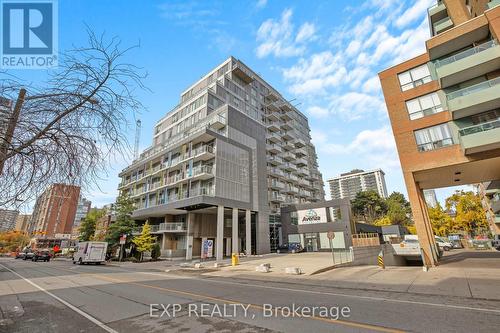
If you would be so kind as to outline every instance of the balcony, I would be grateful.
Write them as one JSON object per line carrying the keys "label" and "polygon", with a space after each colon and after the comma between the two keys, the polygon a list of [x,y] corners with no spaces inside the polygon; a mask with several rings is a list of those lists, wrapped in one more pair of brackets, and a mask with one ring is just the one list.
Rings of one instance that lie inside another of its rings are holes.
{"label": "balcony", "polygon": [[431,19],[431,20],[436,18],[438,16],[442,16],[442,15],[446,16],[446,8],[445,4],[441,1],[438,1],[437,3],[429,8],[428,9],[428,14]]}
{"label": "balcony", "polygon": [[283,140],[290,140],[294,139],[296,135],[294,131],[292,130],[288,130],[290,131],[283,131],[281,136]]}
{"label": "balcony", "polygon": [[479,83],[472,86],[455,91],[447,94],[448,108],[452,113],[454,119],[462,118],[500,107],[500,77]]}
{"label": "balcony", "polygon": [[307,165],[307,161],[303,158],[298,158],[295,160],[295,164],[299,167],[305,166]]}
{"label": "balcony", "polygon": [[283,177],[284,175],[283,171],[277,168],[268,168],[268,174],[279,177]]}
{"label": "balcony", "polygon": [[192,178],[198,180],[204,180],[208,179],[213,178],[214,174],[213,173],[213,167],[208,165],[203,165],[205,166],[197,167],[193,168],[192,173]]}
{"label": "balcony", "polygon": [[281,157],[274,155],[273,156],[269,156],[267,161],[271,164],[276,166],[277,165],[281,165],[279,164],[283,163],[283,159]]}
{"label": "balcony", "polygon": [[284,202],[285,199],[283,195],[273,192],[270,197],[270,201],[273,202],[277,202],[279,203]]}
{"label": "balcony", "polygon": [[493,0],[491,1],[487,4],[488,8],[489,9],[490,9],[499,5],[500,5],[500,0]]}
{"label": "balcony", "polygon": [[464,128],[459,130],[460,142],[464,151],[465,155],[468,155],[500,148],[500,118],[493,121],[488,122]]}
{"label": "balcony", "polygon": [[280,123],[278,122],[271,122],[267,124],[266,125],[267,129],[272,132],[276,132],[280,131]]}
{"label": "balcony", "polygon": [[282,122],[281,125],[281,129],[286,130],[284,131],[289,130],[293,129],[293,128],[290,123],[291,122]]}
{"label": "balcony", "polygon": [[254,81],[254,76],[252,72],[243,65],[240,63],[233,63],[232,66],[232,71],[234,75],[235,75],[248,84]]}
{"label": "balcony", "polygon": [[226,123],[226,118],[222,115],[220,114],[215,117],[214,118],[208,125],[213,128],[217,130],[219,130],[225,127],[227,122]]}
{"label": "balcony", "polygon": [[463,51],[452,56],[434,62],[436,69],[437,76],[439,77],[442,89],[474,78],[488,73],[500,68],[500,46],[496,40],[490,40],[490,41],[469,49]]}
{"label": "balcony", "polygon": [[267,151],[272,153],[277,154],[281,153],[282,151],[281,147],[273,143],[268,143],[270,144],[266,144],[266,149]]}
{"label": "balcony", "polygon": [[204,145],[202,146],[197,148],[193,150],[191,155],[194,157],[194,161],[203,160],[205,161],[214,157],[215,155],[215,148],[211,146],[208,146]]}
{"label": "balcony", "polygon": [[299,157],[307,156],[307,151],[303,148],[299,148],[295,150],[295,154]]}
{"label": "balcony", "polygon": [[287,140],[289,141],[283,141],[282,146],[283,144],[283,148],[287,150],[291,150],[295,148],[294,143],[292,140]]}
{"label": "balcony", "polygon": [[453,23],[450,17],[444,17],[444,18],[437,21],[433,24],[434,35],[440,34],[441,33],[453,27]]}
{"label": "balcony", "polygon": [[267,139],[272,142],[275,143],[282,141],[278,133],[270,132],[268,132],[267,135]]}
{"label": "balcony", "polygon": [[283,163],[281,167],[283,170],[290,171],[297,171],[297,167],[293,164],[289,162],[284,162],[286,163]]}
{"label": "balcony", "polygon": [[292,153],[287,151],[282,154],[283,159],[287,161],[291,161],[295,159],[295,155]]}
{"label": "balcony", "polygon": [[275,190],[281,190],[285,189],[285,183],[279,181],[273,180],[269,182],[268,183],[269,187]]}
{"label": "balcony", "polygon": [[275,112],[271,112],[267,111],[269,112],[265,114],[265,118],[269,121],[278,121],[280,120],[279,115],[279,114]]}
{"label": "balcony", "polygon": [[186,232],[186,224],[181,222],[177,223],[161,223],[158,225],[151,225],[151,233],[175,232]]}

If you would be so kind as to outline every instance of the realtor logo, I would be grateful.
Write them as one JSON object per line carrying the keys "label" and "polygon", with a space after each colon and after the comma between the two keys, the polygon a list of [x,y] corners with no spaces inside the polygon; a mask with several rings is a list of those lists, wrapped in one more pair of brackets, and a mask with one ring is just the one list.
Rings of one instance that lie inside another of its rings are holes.
{"label": "realtor logo", "polygon": [[1,3],[1,46],[0,50],[1,54],[1,68],[8,69],[37,69],[48,68],[57,66],[57,3],[51,0],[3,0]]}

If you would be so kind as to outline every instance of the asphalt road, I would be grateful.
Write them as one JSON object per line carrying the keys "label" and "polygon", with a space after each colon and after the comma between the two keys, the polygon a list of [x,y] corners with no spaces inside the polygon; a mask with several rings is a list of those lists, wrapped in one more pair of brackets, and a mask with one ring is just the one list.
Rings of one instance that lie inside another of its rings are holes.
{"label": "asphalt road", "polygon": [[182,270],[172,271],[167,273],[124,269],[116,266],[73,265],[68,261],[34,262],[1,258],[0,265],[0,332],[218,332],[395,332],[402,331],[425,332],[495,332],[500,326],[500,302],[474,299],[387,292],[380,292],[280,283],[269,283],[238,279],[209,278]]}

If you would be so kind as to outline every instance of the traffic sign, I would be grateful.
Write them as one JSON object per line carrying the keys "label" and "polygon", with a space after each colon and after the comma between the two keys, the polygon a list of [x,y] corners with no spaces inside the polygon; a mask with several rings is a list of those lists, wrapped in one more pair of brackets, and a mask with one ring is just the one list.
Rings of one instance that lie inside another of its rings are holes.
{"label": "traffic sign", "polygon": [[335,238],[335,233],[333,231],[329,231],[327,234],[328,239],[332,240],[333,239]]}

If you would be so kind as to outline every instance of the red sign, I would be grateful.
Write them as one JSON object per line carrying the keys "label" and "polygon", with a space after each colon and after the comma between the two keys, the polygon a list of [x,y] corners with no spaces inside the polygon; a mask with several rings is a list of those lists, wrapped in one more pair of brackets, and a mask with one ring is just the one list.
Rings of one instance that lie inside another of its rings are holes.
{"label": "red sign", "polygon": [[53,251],[56,253],[59,252],[60,249],[58,245],[56,245],[53,247]]}
{"label": "red sign", "polygon": [[121,236],[119,242],[119,244],[123,245],[124,243],[125,245],[126,241],[127,235],[125,234]]}

